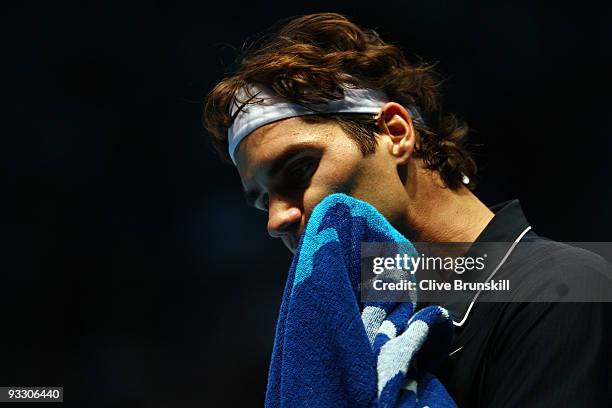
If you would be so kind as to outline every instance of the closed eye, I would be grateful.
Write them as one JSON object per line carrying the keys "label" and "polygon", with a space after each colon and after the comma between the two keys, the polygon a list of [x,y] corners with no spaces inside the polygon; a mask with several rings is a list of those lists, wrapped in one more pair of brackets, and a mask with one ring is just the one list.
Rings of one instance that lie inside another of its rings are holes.
{"label": "closed eye", "polygon": [[308,157],[303,157],[297,160],[289,166],[288,165],[287,170],[285,173],[289,183],[297,187],[301,186],[310,180],[317,168],[319,163],[319,157],[306,156]]}
{"label": "closed eye", "polygon": [[[309,157],[305,157],[294,161],[294,163],[287,165],[283,171],[276,189],[280,193],[302,189],[307,185],[317,168],[319,162],[317,158]],[[264,211],[268,211],[269,201],[269,197],[266,192],[258,201],[256,207]]]}
{"label": "closed eye", "polygon": [[[290,147],[270,164],[265,172],[269,180],[270,191],[276,191],[279,193],[289,192],[294,193],[292,190],[302,189],[306,186],[318,167],[322,153],[319,147],[310,143],[302,143]],[[257,191],[257,189],[245,190],[245,198],[247,205],[266,212],[268,208],[268,194]]]}
{"label": "closed eye", "polygon": [[310,178],[314,172],[314,170],[316,167],[316,162],[311,158],[300,160],[294,165],[292,165],[288,172],[289,177],[294,181],[304,181]]}

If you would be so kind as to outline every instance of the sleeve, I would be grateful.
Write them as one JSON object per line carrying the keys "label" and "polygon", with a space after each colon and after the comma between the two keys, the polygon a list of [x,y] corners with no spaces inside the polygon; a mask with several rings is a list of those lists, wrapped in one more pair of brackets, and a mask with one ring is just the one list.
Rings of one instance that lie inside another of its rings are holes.
{"label": "sleeve", "polygon": [[486,366],[483,391],[480,397],[481,406],[506,408],[523,407],[576,407],[607,406],[612,400],[612,303],[514,303],[508,304],[507,319],[502,322]]}

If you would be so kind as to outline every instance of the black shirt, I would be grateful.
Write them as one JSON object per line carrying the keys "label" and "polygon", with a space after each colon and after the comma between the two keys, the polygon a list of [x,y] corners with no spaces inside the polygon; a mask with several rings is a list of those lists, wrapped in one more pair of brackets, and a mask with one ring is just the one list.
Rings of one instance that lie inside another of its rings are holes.
{"label": "black shirt", "polygon": [[[449,299],[440,305],[449,309],[455,324],[455,336],[450,353],[436,374],[460,407],[579,407],[612,406],[612,303],[600,302],[567,303],[559,302],[464,302]],[[491,208],[496,214],[475,242],[507,242],[509,247],[517,243],[530,243],[522,248],[517,244],[505,259],[499,259],[501,265],[496,272],[497,279],[513,275],[529,287],[531,277],[538,276],[538,282],[547,281],[549,286],[555,286],[558,268],[569,259],[582,278],[600,277],[602,272],[609,273],[609,265],[598,255],[541,237],[532,231],[517,199]]]}

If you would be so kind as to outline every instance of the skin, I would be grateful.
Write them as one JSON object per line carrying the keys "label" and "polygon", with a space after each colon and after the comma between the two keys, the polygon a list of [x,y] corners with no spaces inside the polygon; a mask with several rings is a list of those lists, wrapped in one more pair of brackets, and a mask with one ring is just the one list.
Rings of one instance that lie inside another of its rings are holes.
{"label": "skin", "polygon": [[[271,123],[256,129],[240,143],[236,151],[236,161],[242,184],[248,196],[252,197],[256,208],[268,212],[267,230],[271,236],[282,240],[289,250],[293,253],[314,207],[326,196],[335,192],[341,192],[371,203],[400,232],[412,241],[447,242],[473,242],[492,218],[494,214],[465,186],[453,191],[445,187],[436,171],[425,170],[421,160],[413,157],[415,146],[418,142],[410,115],[399,103],[387,102],[378,114],[377,148],[374,154],[364,157],[358,147],[337,124],[332,122],[315,124],[306,123],[299,117],[290,118]],[[288,162],[274,173],[270,171],[275,160],[282,156],[285,149],[295,149],[296,155],[292,155]]]}

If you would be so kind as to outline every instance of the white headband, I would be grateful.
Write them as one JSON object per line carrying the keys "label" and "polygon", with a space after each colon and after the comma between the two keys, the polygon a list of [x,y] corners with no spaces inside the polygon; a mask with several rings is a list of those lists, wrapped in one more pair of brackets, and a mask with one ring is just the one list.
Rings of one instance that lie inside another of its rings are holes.
{"label": "white headband", "polygon": [[[228,131],[229,153],[232,160],[236,165],[235,152],[239,143],[252,132],[258,128],[272,122],[287,118],[322,113],[378,113],[383,105],[389,101],[384,92],[371,89],[364,89],[344,88],[344,98],[340,100],[334,100],[320,104],[311,104],[306,106],[289,102],[270,90],[250,84],[250,95],[254,95],[255,103],[247,103],[237,115]],[[238,108],[248,101],[249,97],[243,88],[237,94],[230,108],[230,114],[233,116]],[[414,121],[421,121],[421,117],[412,105],[409,109]]]}

